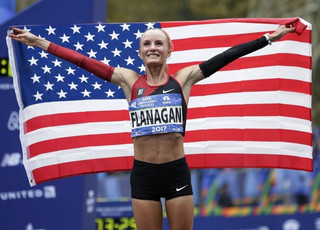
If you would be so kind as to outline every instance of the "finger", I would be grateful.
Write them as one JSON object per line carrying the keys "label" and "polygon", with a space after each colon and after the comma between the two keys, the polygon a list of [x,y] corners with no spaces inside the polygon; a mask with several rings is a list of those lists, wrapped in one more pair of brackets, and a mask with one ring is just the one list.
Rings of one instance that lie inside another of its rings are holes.
{"label": "finger", "polygon": [[18,28],[13,27],[11,28],[15,34],[19,34],[24,33],[24,31]]}

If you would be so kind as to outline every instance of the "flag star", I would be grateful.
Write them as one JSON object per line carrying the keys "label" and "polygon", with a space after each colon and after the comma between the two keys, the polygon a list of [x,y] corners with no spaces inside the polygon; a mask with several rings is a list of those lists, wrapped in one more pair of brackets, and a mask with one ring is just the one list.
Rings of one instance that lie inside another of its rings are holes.
{"label": "flag star", "polygon": [[23,30],[26,31],[30,32],[31,30],[32,29],[28,29],[25,25]]}
{"label": "flag star", "polygon": [[107,98],[111,97],[115,97],[114,96],[115,91],[111,91],[110,89],[106,92],[105,93],[107,94]]}
{"label": "flag star", "polygon": [[115,33],[115,32],[114,30],[112,34],[109,34],[110,37],[111,35],[111,40],[115,39],[118,40],[119,40],[118,37],[120,34]]}
{"label": "flag star", "polygon": [[75,82],[71,82],[71,84],[67,84],[70,86],[70,90],[74,89],[77,90],[77,86],[79,85],[75,84],[73,83]]}
{"label": "flag star", "polygon": [[108,60],[105,56],[103,60],[100,61],[108,65],[110,64],[108,63],[112,60]]}
{"label": "flag star", "polygon": [[135,59],[132,59],[129,55],[127,59],[123,59],[127,62],[127,65],[131,65],[129,64],[135,65],[133,63]]}
{"label": "flag star", "polygon": [[54,67],[58,66],[61,67],[61,65],[62,61],[57,61],[59,60],[55,59],[56,60],[51,62],[54,63]]}
{"label": "flag star", "polygon": [[75,43],[74,45],[76,48],[76,50],[81,49],[79,50],[83,50],[83,48],[81,48],[85,45],[79,43],[78,41],[76,45]]}
{"label": "flag star", "polygon": [[56,93],[59,95],[59,98],[66,98],[66,96],[67,92],[64,92],[61,88],[61,91]]}
{"label": "flag star", "polygon": [[125,45],[125,48],[130,47],[128,48],[132,48],[131,44],[134,42],[130,42],[127,38],[125,42],[121,42]]}
{"label": "flag star", "polygon": [[120,53],[123,51],[119,51],[116,47],[114,51],[110,51],[114,54],[114,57],[118,56],[121,57]]}
{"label": "flag star", "polygon": [[44,52],[44,50],[43,50],[40,52],[39,53],[41,56],[41,58],[48,58],[47,55],[48,57],[48,53]]}
{"label": "flag star", "polygon": [[68,75],[73,74],[71,75],[76,75],[74,74],[75,70],[76,69],[72,69],[70,66],[68,69],[64,69],[68,72]]}
{"label": "flag star", "polygon": [[33,57],[29,60],[28,61],[30,62],[30,66],[34,65],[38,65],[37,64],[38,59],[36,59],[32,56]]}
{"label": "flag star", "polygon": [[55,32],[56,28],[52,28],[50,24],[49,28],[45,29],[48,31],[48,35],[53,34],[55,35]]}
{"label": "flag star", "polygon": [[143,34],[143,33],[140,32],[140,30],[138,30],[137,33],[133,33],[136,35],[136,39],[140,39]]}
{"label": "flag star", "polygon": [[40,83],[39,78],[40,80],[41,76],[37,76],[35,73],[32,78],[31,76],[31,78],[33,81],[33,83],[38,82]]}
{"label": "flag star", "polygon": [[32,46],[27,46],[27,49],[33,49],[34,51],[34,47]]}
{"label": "flag star", "polygon": [[60,75],[60,72],[57,77],[56,75],[55,77],[57,80],[57,82],[61,81],[64,82],[64,78],[66,77]]}
{"label": "flag star", "polygon": [[50,72],[52,68],[49,68],[46,64],[44,67],[40,67],[44,70],[44,73],[52,73]]}
{"label": "flag star", "polygon": [[89,40],[94,41],[94,39],[92,39],[96,36],[95,35],[91,35],[91,34],[89,31],[87,35],[83,35],[87,38],[87,41],[91,41]]}
{"label": "flag star", "polygon": [[101,43],[98,43],[98,44],[100,47],[100,49],[104,49],[103,48],[107,49],[107,47],[108,43],[105,43],[102,39]]}
{"label": "flag star", "polygon": [[94,91],[96,89],[100,89],[101,91],[101,85],[103,84],[97,84],[99,83],[95,82],[96,83],[91,85],[94,87]]}
{"label": "flag star", "polygon": [[53,84],[51,84],[48,80],[47,84],[44,84],[45,88],[46,86],[46,91],[50,90],[54,90],[53,89],[52,87],[55,85]]}
{"label": "flag star", "polygon": [[95,57],[96,59],[96,56],[97,52],[94,52],[91,48],[90,52],[87,52],[87,55],[88,53],[90,58]]}
{"label": "flag star", "polygon": [[83,82],[87,82],[87,79],[90,77],[85,77],[82,73],[82,76],[78,78],[81,80],[81,84]]}
{"label": "flag star", "polygon": [[129,27],[131,26],[125,23],[123,25],[119,25],[122,27],[122,31],[126,30],[130,31]]}
{"label": "flag star", "polygon": [[90,99],[90,94],[91,92],[86,90],[86,89],[80,93],[84,94],[83,95],[83,97],[89,97]]}
{"label": "flag star", "polygon": [[100,23],[98,26],[94,26],[98,29],[98,32],[102,31],[105,32],[104,28],[107,26],[102,26]]}
{"label": "flag star", "polygon": [[69,43],[69,40],[70,36],[66,36],[65,32],[62,37],[58,37],[61,39],[62,39],[62,43],[67,42]]}
{"label": "flag star", "polygon": [[42,100],[42,98],[43,94],[41,94],[37,91],[38,92],[34,95],[32,96],[34,96],[36,101],[38,100]]}
{"label": "flag star", "polygon": [[140,73],[145,71],[145,67],[142,63],[140,67],[137,67],[140,69]]}
{"label": "flag star", "polygon": [[156,23],[152,23],[150,22],[144,25],[148,26],[147,27],[147,29],[151,29],[154,28],[154,24]]}
{"label": "flag star", "polygon": [[81,27],[78,27],[75,25],[72,27],[69,28],[73,30],[73,34],[78,33],[80,34],[80,31]]}
{"label": "flag star", "polygon": [[42,37],[39,33],[38,37],[44,39],[46,38],[44,37]]}

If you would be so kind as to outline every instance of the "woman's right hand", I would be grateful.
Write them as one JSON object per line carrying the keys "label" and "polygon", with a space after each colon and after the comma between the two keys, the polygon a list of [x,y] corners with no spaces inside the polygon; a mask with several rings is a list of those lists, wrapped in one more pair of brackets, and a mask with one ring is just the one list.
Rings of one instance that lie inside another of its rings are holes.
{"label": "woman's right hand", "polygon": [[11,29],[12,31],[13,32],[8,35],[14,40],[20,42],[28,46],[38,47],[42,49],[47,50],[48,46],[49,46],[50,42],[42,38],[38,37],[31,33],[25,30],[20,29],[18,28],[12,27]]}
{"label": "woman's right hand", "polygon": [[37,39],[39,39],[40,38],[31,33],[27,31],[19,29],[20,28],[11,27],[13,28],[11,28],[13,32],[9,34],[9,38],[10,37],[14,40],[18,41],[26,45],[31,46],[37,46]]}

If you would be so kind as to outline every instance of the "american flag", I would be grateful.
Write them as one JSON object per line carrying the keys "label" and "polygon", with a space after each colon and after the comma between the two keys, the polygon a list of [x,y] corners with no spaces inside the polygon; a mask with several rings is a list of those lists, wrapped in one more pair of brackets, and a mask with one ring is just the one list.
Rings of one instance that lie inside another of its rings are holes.
{"label": "american flag", "polygon": [[[67,47],[112,66],[129,68],[143,75],[146,69],[138,56],[139,39],[144,31],[150,28],[162,28],[167,31],[173,41],[174,51],[168,60],[169,72],[173,74],[184,67],[204,61],[232,46],[258,38],[264,34],[273,32],[280,24],[294,23],[298,33],[288,34],[281,40],[235,61],[193,87],[189,104],[185,149],[189,166],[193,168],[226,167],[267,167],[288,168],[311,171],[312,165],[311,90],[311,24],[299,18],[287,18],[283,19],[227,19],[198,21],[133,23],[26,26],[20,27],[60,45]],[[20,109],[21,139],[24,158],[24,165],[31,185],[54,179],[83,174],[107,171],[130,170],[133,162],[133,148],[129,124],[128,105],[122,89],[38,48],[29,47],[7,38],[16,94]]]}

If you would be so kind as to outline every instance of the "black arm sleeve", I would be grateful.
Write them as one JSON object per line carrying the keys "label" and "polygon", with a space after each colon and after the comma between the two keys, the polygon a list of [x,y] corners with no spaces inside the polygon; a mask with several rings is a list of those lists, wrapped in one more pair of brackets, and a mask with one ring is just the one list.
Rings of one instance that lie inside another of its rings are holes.
{"label": "black arm sleeve", "polygon": [[245,43],[234,46],[223,52],[200,64],[199,65],[200,69],[202,72],[205,78],[210,76],[217,71],[231,62],[235,60],[240,57],[248,54],[264,47],[269,44],[265,36],[262,36],[261,38]]}

